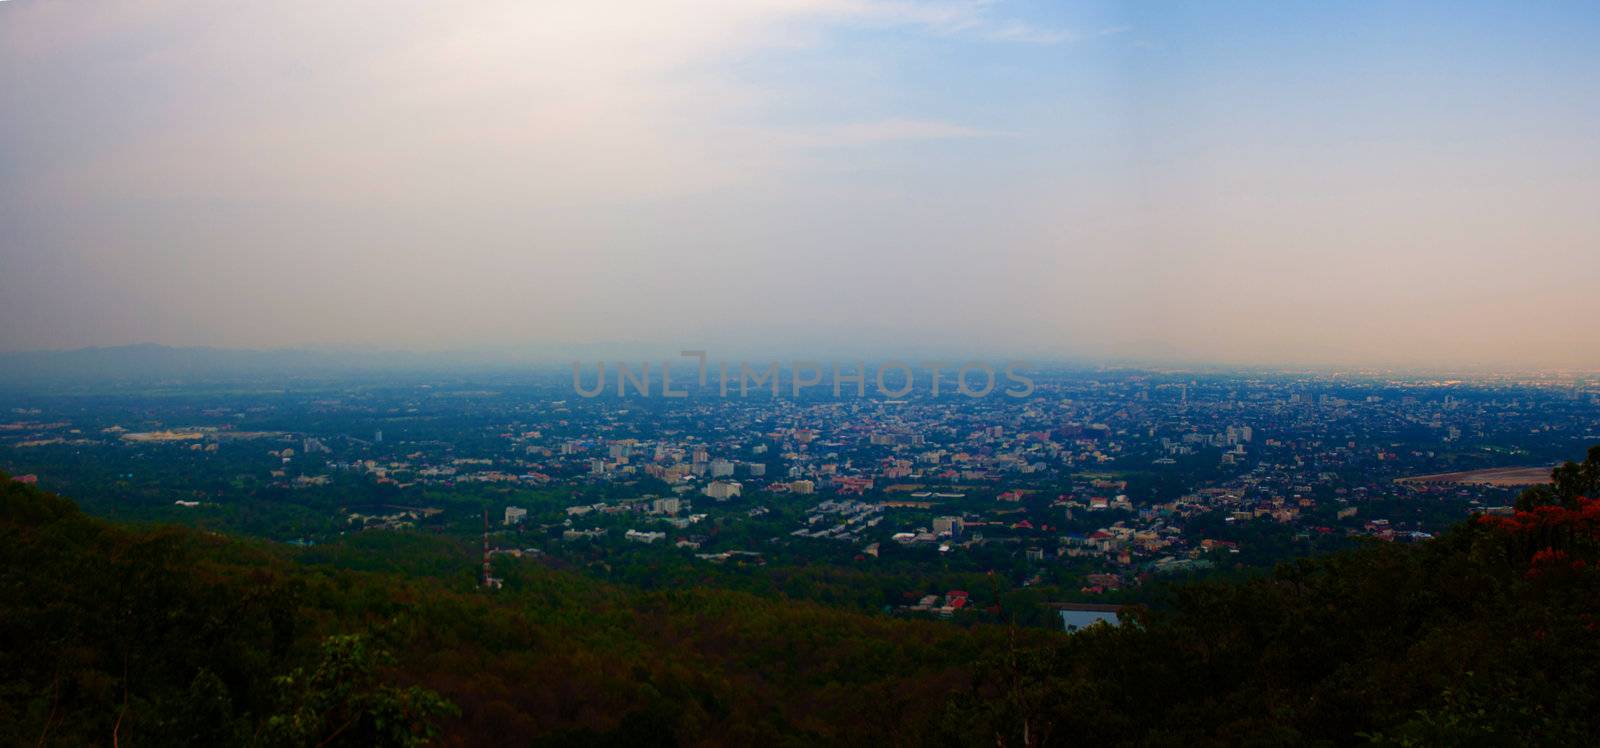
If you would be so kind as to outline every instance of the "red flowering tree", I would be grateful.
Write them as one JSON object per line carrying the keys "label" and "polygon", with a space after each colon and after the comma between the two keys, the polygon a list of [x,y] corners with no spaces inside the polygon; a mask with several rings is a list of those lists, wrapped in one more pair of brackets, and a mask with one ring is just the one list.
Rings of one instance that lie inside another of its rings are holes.
{"label": "red flowering tree", "polygon": [[1533,577],[1556,568],[1582,570],[1600,554],[1600,499],[1574,497],[1572,506],[1544,505],[1517,511],[1510,516],[1481,515],[1477,521],[1479,525],[1495,532],[1507,541],[1513,559],[1528,560],[1528,574]]}

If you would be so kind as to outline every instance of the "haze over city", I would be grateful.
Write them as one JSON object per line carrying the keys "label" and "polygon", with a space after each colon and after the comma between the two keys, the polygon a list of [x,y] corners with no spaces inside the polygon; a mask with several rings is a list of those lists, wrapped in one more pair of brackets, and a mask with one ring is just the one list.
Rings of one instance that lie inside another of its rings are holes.
{"label": "haze over city", "polygon": [[1595,302],[1600,239],[1600,2],[1215,0],[274,0],[0,0],[0,745],[292,748],[691,746],[1600,746],[1600,328]]}
{"label": "haze over city", "polygon": [[640,341],[729,352],[929,347],[1011,355],[1237,364],[1600,367],[1593,296],[1600,180],[1600,51],[1594,44],[1600,13],[1589,4],[1174,3],[878,2],[871,0],[743,0],[715,3],[136,2],[54,3],[0,2],[0,352],[157,342],[242,348],[340,346],[431,351]]}

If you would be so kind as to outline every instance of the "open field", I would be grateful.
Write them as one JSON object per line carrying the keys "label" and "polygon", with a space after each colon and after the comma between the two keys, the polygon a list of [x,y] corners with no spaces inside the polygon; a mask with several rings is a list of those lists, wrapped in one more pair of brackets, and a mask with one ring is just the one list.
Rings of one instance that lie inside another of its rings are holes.
{"label": "open field", "polygon": [[1396,479],[1396,483],[1440,483],[1505,487],[1528,486],[1550,482],[1552,467],[1507,467],[1414,476]]}

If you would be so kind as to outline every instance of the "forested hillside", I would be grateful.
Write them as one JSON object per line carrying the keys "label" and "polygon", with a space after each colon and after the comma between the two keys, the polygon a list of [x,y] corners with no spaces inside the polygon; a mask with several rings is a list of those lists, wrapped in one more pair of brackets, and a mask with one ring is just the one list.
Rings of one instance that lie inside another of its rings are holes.
{"label": "forested hillside", "polygon": [[432,580],[297,564],[267,545],[184,530],[117,526],[86,517],[70,502],[0,477],[0,741],[10,744],[478,745],[998,744],[1002,745],[1133,744],[1595,744],[1600,741],[1600,571],[1600,501],[1590,500],[1600,473],[1600,450],[1544,490],[1531,492],[1514,516],[1480,517],[1427,544],[1381,545],[1285,565],[1259,579],[1179,586],[1117,628],[1099,627],[1071,636],[1038,630],[907,621],[728,591],[642,592],[528,564],[502,595],[453,591]]}
{"label": "forested hillside", "polygon": [[647,594],[606,586],[572,574],[525,567],[512,595],[452,592],[431,580],[296,566],[265,547],[172,528],[128,529],[86,517],[68,501],[7,480],[0,496],[0,743],[131,745],[253,740],[268,744],[406,744],[435,734],[442,744],[668,744],[680,742],[743,744],[771,740],[912,743],[925,741],[950,692],[966,684],[968,664],[1007,641],[1003,629],[973,631],[711,590]]}

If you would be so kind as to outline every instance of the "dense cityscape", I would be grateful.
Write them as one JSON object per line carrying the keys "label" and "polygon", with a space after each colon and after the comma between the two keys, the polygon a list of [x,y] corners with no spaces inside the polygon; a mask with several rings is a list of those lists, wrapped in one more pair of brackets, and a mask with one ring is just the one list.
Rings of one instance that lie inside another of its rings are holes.
{"label": "dense cityscape", "polygon": [[[1229,374],[1168,371],[1059,369],[1039,372],[1029,397],[935,395],[924,385],[902,398],[834,397],[827,389],[720,395],[714,385],[680,400],[615,393],[581,397],[560,373],[296,381],[290,384],[9,396],[0,434],[0,467],[111,517],[175,522],[260,536],[315,551],[358,534],[450,537],[468,545],[483,536],[496,570],[517,563],[569,564],[648,587],[690,578],[759,586],[783,569],[849,567],[881,582],[848,602],[907,614],[982,615],[972,604],[1031,588],[1039,605],[1135,600],[1149,580],[1268,565],[1369,540],[1404,543],[1424,539],[1476,512],[1507,513],[1520,488],[1547,480],[1551,466],[1600,438],[1600,381],[1559,377],[1452,380],[1375,374]],[[499,571],[483,571],[475,584],[503,585]],[[784,591],[802,597],[832,594],[795,588]]]}

